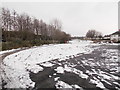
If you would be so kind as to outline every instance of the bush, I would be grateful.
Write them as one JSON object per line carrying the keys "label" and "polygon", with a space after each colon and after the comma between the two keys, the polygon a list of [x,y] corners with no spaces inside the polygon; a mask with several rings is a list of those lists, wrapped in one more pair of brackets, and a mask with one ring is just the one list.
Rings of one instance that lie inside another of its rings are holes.
{"label": "bush", "polygon": [[26,47],[39,46],[41,45],[46,44],[56,43],[51,40],[33,40],[29,41],[27,40],[23,41],[18,39],[13,40],[15,41],[9,42],[3,42],[2,45],[2,50],[17,49],[15,48]]}
{"label": "bush", "polygon": [[68,36],[67,38],[65,34],[64,37],[60,36],[60,38],[56,39],[52,39],[50,36],[36,35],[30,32],[26,31],[3,31],[2,36],[2,41],[4,41],[2,44],[2,50],[15,49],[15,48],[26,47],[39,46],[44,44],[59,43],[65,43],[66,40],[68,40]]}

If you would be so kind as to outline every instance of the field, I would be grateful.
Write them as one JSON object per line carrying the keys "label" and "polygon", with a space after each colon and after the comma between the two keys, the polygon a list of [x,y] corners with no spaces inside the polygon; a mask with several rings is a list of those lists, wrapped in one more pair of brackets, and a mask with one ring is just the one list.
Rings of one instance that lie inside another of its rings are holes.
{"label": "field", "polygon": [[[1,78],[1,87],[8,88],[32,88],[36,89],[41,88],[72,88],[70,89],[80,88],[80,90],[84,90],[89,88],[100,89],[114,89],[119,90],[120,88],[120,65],[119,67],[120,61],[118,60],[119,54],[119,49],[118,44],[109,44],[103,43],[99,44],[95,44],[90,41],[78,40],[71,40],[73,41],[69,41],[69,43],[65,44],[54,44],[39,46],[33,47],[29,49],[23,50],[10,55],[4,58],[3,62],[1,64],[1,69],[0,69],[2,73],[0,74]],[[2,51],[1,54],[3,54]]]}

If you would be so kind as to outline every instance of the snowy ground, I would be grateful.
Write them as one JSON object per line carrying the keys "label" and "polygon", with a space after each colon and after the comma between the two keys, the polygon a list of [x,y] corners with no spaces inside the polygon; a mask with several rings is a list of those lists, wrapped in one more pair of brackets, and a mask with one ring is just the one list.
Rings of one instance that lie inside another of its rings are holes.
{"label": "snowy ground", "polygon": [[2,51],[0,51],[0,55],[2,55],[2,54],[11,52],[16,51],[22,49],[20,48],[16,49],[14,49]]}
{"label": "snowy ground", "polygon": [[[36,73],[44,69],[38,65],[36,64],[41,63],[47,61],[53,60],[56,59],[63,60],[69,58],[69,56],[76,55],[79,53],[83,53],[90,52],[90,51],[91,50],[87,49],[89,47],[86,47],[90,42],[83,41],[79,42],[75,40],[73,41],[72,41],[68,44],[51,45],[45,45],[38,47],[36,47],[22,51],[19,52],[8,56],[4,59],[4,61],[1,66],[2,70],[4,70],[5,74],[8,77],[6,78],[5,79],[3,74],[2,77],[7,81],[7,85],[5,85],[5,87],[12,88],[25,88],[30,86],[33,87],[35,83],[31,81],[29,77],[29,73],[30,71]],[[4,52],[0,52],[1,53],[5,53],[8,51],[2,51]],[[10,50],[8,52],[12,51],[14,50]],[[88,51],[86,50],[90,50]]]}
{"label": "snowy ground", "polygon": [[[74,41],[70,41],[68,44],[44,45],[39,47],[35,47],[12,54],[6,57],[1,65],[1,69],[0,69],[2,73],[0,73],[1,77],[1,81],[5,82],[4,88],[30,88],[28,87],[35,88],[44,88],[48,86],[45,85],[49,84],[48,87],[64,88],[80,88],[81,90],[85,88],[97,88],[95,87],[102,88],[111,88],[120,89],[119,73],[120,73],[118,64],[120,63],[118,60],[118,51],[119,51],[116,44],[107,45],[101,44],[92,44],[92,42],[88,41],[72,40]],[[51,86],[50,83],[51,83],[53,84]]]}

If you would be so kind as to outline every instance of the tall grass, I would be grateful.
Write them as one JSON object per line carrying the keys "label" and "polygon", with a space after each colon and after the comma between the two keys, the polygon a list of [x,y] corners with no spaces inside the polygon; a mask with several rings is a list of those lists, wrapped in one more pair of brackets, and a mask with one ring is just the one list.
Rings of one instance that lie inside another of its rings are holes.
{"label": "tall grass", "polygon": [[16,49],[17,48],[26,47],[39,46],[45,44],[47,44],[56,43],[51,40],[38,40],[26,41],[28,40],[24,41],[18,41],[20,40],[16,41],[8,42],[3,42],[1,46],[2,46],[1,49],[2,50]]}

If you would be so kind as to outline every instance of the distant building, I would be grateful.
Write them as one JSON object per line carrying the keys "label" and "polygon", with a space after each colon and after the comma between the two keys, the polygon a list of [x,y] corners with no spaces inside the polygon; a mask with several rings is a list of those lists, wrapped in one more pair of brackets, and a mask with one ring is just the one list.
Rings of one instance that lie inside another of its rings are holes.
{"label": "distant building", "polygon": [[118,31],[117,31],[114,33],[110,35],[110,40],[114,42],[120,42],[120,30]]}
{"label": "distant building", "polygon": [[106,35],[102,38],[105,40],[110,40],[110,35]]}

